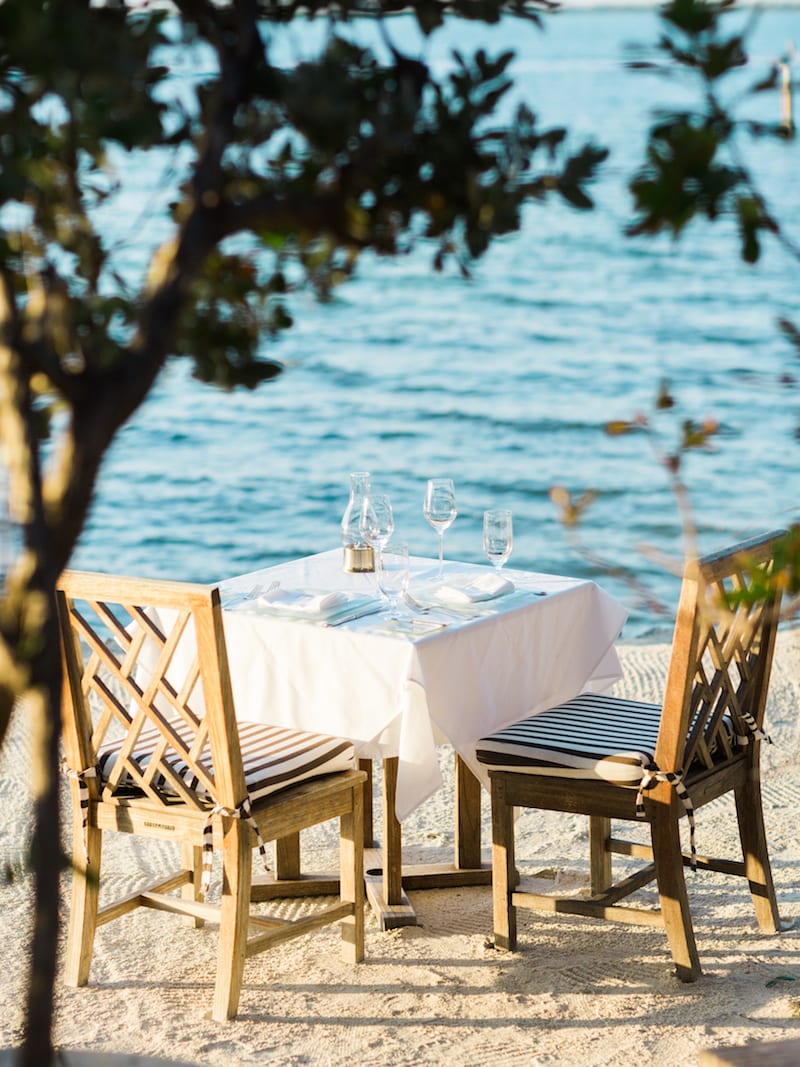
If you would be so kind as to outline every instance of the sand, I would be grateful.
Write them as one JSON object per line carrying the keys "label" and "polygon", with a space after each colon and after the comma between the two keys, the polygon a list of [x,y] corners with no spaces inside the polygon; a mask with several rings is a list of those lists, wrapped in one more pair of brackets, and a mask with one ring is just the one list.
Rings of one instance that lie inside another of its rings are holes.
{"label": "sand", "polygon": [[[626,1065],[647,1061],[670,1067],[696,1063],[698,1049],[800,1036],[800,837],[796,804],[800,806],[800,631],[790,631],[780,636],[768,708],[768,725],[774,744],[763,749],[766,821],[784,930],[777,936],[759,934],[744,882],[711,873],[687,874],[704,974],[696,984],[683,985],[674,978],[663,930],[521,912],[519,951],[510,955],[491,948],[491,905],[489,887],[411,893],[421,925],[383,933],[368,912],[365,962],[353,968],[340,962],[337,930],[331,927],[247,961],[238,1020],[222,1025],[208,1020],[217,943],[213,927],[195,930],[159,913],[140,910],[99,930],[90,985],[81,990],[57,987],[55,1036],[59,1046],[181,1059],[199,1065],[457,1065]],[[24,718],[18,715],[0,761],[0,859],[15,875],[1,890],[0,929],[5,975],[0,990],[0,1047],[18,1044],[30,922],[30,882],[23,857],[31,818],[24,776],[29,750]],[[587,844],[585,819],[525,812],[519,820],[518,855],[522,871],[539,877],[543,888],[580,888],[587,883]],[[107,841],[104,872],[109,891],[118,894],[140,885],[137,868],[153,879],[175,863],[171,846],[119,838]],[[451,794],[447,787],[410,817],[404,831],[409,859],[449,860],[453,840]],[[659,699],[669,653],[667,645],[627,643],[619,646],[625,674],[618,691],[639,699]],[[698,847],[701,852],[738,855],[731,805],[724,799],[698,813]],[[327,827],[303,838],[307,868],[329,868],[335,839]],[[451,782],[451,753],[441,750],[445,774]],[[282,903],[284,915],[308,904]],[[484,840],[488,841],[488,802],[484,804]]]}

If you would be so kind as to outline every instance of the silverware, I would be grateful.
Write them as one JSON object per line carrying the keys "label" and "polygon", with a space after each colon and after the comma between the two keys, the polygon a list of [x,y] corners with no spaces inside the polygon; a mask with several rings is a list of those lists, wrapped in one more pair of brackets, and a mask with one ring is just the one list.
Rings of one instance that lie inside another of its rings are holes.
{"label": "silverware", "polygon": [[402,599],[408,606],[422,614],[426,614],[430,612],[431,608],[423,605],[419,602],[406,590],[402,594]]}
{"label": "silverware", "polygon": [[265,590],[264,584],[257,584],[244,593],[234,594],[229,598],[224,599],[222,606],[226,610],[230,609],[240,604],[257,598],[265,593],[270,592],[279,587],[280,583],[274,580]]}
{"label": "silverware", "polygon": [[384,604],[376,604],[375,606],[365,609],[363,607],[355,609],[334,621],[325,621],[320,624],[330,628],[337,627],[351,621],[382,612],[384,609]]}
{"label": "silverware", "polygon": [[425,605],[416,600],[407,590],[403,595],[403,599],[406,604],[416,612],[422,615],[433,613],[443,614],[452,619],[464,620],[465,621],[481,617],[485,612],[478,610],[479,611],[462,610],[453,608],[449,608],[443,605]]}

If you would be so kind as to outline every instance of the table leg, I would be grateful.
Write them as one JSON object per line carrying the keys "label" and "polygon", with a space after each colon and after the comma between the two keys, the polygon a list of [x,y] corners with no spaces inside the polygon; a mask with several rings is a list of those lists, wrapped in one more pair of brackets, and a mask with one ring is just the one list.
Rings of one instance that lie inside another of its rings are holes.
{"label": "table leg", "polygon": [[383,779],[382,802],[383,828],[382,850],[368,849],[365,854],[365,879],[368,898],[373,909],[379,919],[382,931],[408,925],[416,925],[416,915],[403,890],[402,879],[402,827],[395,814],[398,757],[386,757],[383,761]]}
{"label": "table leg", "polygon": [[[380,849],[374,847],[371,815],[365,827],[365,879],[368,898],[383,930],[417,924],[416,914],[407,897],[406,890],[491,884],[491,864],[481,865],[481,786],[465,763],[455,755],[455,863],[402,866],[402,827],[395,815],[398,757],[388,757],[383,760],[382,777],[383,838]],[[300,874],[299,837],[293,835],[276,842],[276,878],[263,880],[254,875],[252,900],[265,900],[283,896],[302,896],[323,893],[329,895],[339,891],[336,878]],[[361,767],[371,773],[370,761],[359,761]],[[369,806],[372,811],[372,794],[370,790]]]}
{"label": "table leg", "polygon": [[398,757],[383,759],[383,886],[385,899],[392,905],[400,903],[402,891],[402,829],[395,813],[396,790],[398,770]]}
{"label": "table leg", "polygon": [[491,884],[491,863],[481,864],[481,785],[464,761],[456,753],[455,758],[455,812],[454,863],[409,866],[403,870],[403,885],[407,890],[485,885]]}

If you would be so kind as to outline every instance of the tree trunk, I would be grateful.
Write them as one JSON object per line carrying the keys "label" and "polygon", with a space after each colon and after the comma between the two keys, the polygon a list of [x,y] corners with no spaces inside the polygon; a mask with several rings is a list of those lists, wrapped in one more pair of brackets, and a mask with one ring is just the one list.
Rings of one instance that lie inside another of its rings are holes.
{"label": "tree trunk", "polygon": [[56,972],[59,922],[59,881],[63,864],[60,834],[59,762],[61,676],[62,672],[58,631],[54,608],[53,589],[48,591],[48,608],[42,631],[42,643],[37,654],[32,675],[32,684],[24,695],[19,713],[29,716],[33,743],[32,775],[34,828],[31,851],[31,858],[34,874],[34,926],[26,1005],[26,1021],[20,1063],[23,1067],[48,1067],[53,1061],[52,1025],[53,1021],[53,996]]}

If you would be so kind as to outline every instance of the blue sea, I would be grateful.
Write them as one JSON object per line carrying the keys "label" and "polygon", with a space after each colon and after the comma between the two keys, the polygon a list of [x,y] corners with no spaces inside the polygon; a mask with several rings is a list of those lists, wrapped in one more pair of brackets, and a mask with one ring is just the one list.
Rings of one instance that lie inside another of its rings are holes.
{"label": "blue sea", "polygon": [[[369,470],[374,488],[392,495],[398,532],[414,553],[435,555],[438,541],[421,514],[426,478],[449,475],[455,482],[459,516],[444,538],[447,558],[482,561],[482,513],[487,507],[511,507],[516,528],[512,566],[595,578],[632,609],[626,636],[653,636],[666,622],[609,568],[628,566],[655,598],[672,607],[678,592],[673,566],[683,548],[682,515],[654,444],[642,435],[613,438],[603,433],[604,422],[650,412],[661,382],[668,379],[680,406],[677,416],[657,419],[667,452],[677,441],[677,419],[714,417],[722,427],[712,452],[692,455],[684,471],[703,547],[721,547],[737,537],[797,519],[800,406],[798,358],[776,327],[777,316],[800,316],[797,261],[771,246],[755,269],[740,262],[734,220],[695,226],[680,243],[624,236],[633,211],[626,184],[644,154],[645,134],[654,111],[692,98],[678,83],[625,69],[630,44],[655,42],[659,23],[653,10],[569,10],[547,18],[543,31],[509,21],[495,27],[451,25],[426,47],[436,64],[446,69],[452,48],[515,49],[513,101],[528,100],[543,127],[566,125],[574,147],[589,137],[610,147],[611,155],[593,191],[597,210],[585,214],[554,200],[528,208],[521,233],[498,242],[464,281],[454,269],[435,274],[430,246],[393,261],[364,257],[357,275],[324,306],[302,293],[292,303],[296,326],[264,350],[285,364],[283,376],[253,392],[223,393],[193,381],[185,364],[170,365],[145,404],[120,433],[107,458],[87,525],[72,562],[79,567],[207,582],[338,545],[351,471]],[[123,173],[127,207],[107,219],[109,237],[124,244],[127,270],[137,271],[165,232],[163,213],[173,180],[166,159],[146,156]],[[789,233],[800,242],[800,143],[763,142],[749,152],[764,191]],[[731,92],[758,75],[800,38],[800,10],[775,8],[758,14],[751,46],[752,64]],[[599,494],[579,529],[579,546],[567,536],[548,494],[553,485]],[[295,59],[319,39],[318,28],[304,22],[280,44]],[[749,105],[752,116],[777,122],[780,106],[777,91]],[[197,58],[174,59],[176,86],[193,76]],[[391,30],[403,44],[415,37],[409,20],[396,19]]]}

